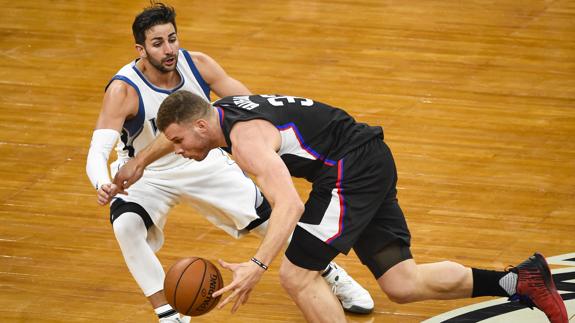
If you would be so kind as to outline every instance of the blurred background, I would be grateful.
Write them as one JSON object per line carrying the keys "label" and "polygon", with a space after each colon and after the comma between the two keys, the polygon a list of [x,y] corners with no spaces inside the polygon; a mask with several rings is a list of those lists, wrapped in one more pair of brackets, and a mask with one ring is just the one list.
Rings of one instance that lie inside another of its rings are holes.
{"label": "blurred background", "polygon": [[[173,1],[165,1],[176,8],[180,45],[187,50],[206,52],[253,92],[309,97],[348,110],[357,120],[384,127],[386,141],[394,152],[399,174],[399,199],[412,231],[414,259],[421,263],[451,259],[468,266],[499,270],[519,263],[537,250],[548,256],[575,253],[575,0],[473,1],[370,0],[360,1]],[[0,1],[0,287],[0,322],[153,322],[157,320],[126,267],[111,229],[108,208],[96,206],[96,194],[85,174],[85,159],[106,84],[121,67],[137,57],[130,27],[136,14],[150,3],[146,1]],[[165,269],[178,258],[192,255],[241,263],[251,257],[260,243],[255,236],[236,241],[201,218],[191,206],[181,205],[173,209],[166,228],[166,242],[159,254]],[[406,305],[391,303],[353,252],[336,260],[370,291],[376,303],[374,314],[364,316],[347,315],[350,322],[418,322],[453,309],[491,298],[453,301],[429,301]],[[279,257],[238,313],[230,315],[230,307],[196,318],[192,322],[303,322],[303,317],[278,283]],[[303,199],[308,193],[310,184],[295,180]],[[542,313],[529,311],[533,322],[546,321]],[[568,301],[568,312],[574,314],[575,303]],[[230,272],[223,272],[225,282],[231,282]]]}

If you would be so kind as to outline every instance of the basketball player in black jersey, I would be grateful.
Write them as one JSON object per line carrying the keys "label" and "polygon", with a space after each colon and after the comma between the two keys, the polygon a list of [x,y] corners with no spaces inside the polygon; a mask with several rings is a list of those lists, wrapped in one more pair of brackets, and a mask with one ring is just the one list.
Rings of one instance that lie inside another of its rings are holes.
{"label": "basketball player in black jersey", "polygon": [[[552,322],[568,322],[565,306],[554,285],[545,258],[537,252],[524,262],[508,271],[497,272],[465,267],[450,261],[427,264],[416,264],[410,251],[410,234],[403,214],[396,197],[397,173],[391,152],[383,140],[383,129],[356,122],[344,111],[309,99],[286,96],[268,96],[262,95],[227,97],[215,102],[212,106],[200,97],[185,90],[169,95],[161,105],[158,113],[157,124],[174,146],[176,153],[201,161],[212,148],[221,147],[231,152],[240,167],[253,175],[273,208],[267,233],[255,255],[245,263],[233,264],[221,261],[221,266],[233,271],[234,281],[213,295],[232,292],[218,307],[234,300],[233,312],[246,302],[250,292],[289,237],[294,232],[279,270],[281,283],[309,322],[345,322],[344,313],[319,273],[338,253],[346,253],[352,248],[377,279],[378,284],[391,300],[402,303],[431,299],[450,299],[481,296],[506,296],[542,310]],[[289,175],[304,178],[313,183],[313,190],[304,206]]]}

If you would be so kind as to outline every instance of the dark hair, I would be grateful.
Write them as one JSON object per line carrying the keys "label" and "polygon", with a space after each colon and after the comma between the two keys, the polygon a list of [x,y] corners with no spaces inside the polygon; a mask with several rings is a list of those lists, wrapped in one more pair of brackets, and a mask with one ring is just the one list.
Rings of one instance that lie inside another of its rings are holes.
{"label": "dark hair", "polygon": [[133,35],[136,43],[142,45],[144,45],[146,37],[145,32],[154,26],[162,24],[171,23],[177,32],[177,29],[175,19],[176,16],[175,9],[160,2],[151,1],[150,6],[145,8],[141,13],[136,16],[132,26]]}
{"label": "dark hair", "polygon": [[174,123],[182,123],[193,120],[206,117],[211,110],[211,105],[203,98],[191,92],[182,90],[170,94],[161,104],[157,116],[156,123],[159,130],[163,132],[170,125]]}

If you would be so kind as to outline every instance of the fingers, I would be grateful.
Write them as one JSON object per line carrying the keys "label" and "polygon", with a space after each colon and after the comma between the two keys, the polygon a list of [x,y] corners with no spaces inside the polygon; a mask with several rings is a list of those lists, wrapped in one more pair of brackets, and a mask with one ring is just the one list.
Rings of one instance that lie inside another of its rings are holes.
{"label": "fingers", "polygon": [[114,184],[123,189],[126,189],[134,183],[137,179],[133,179],[136,175],[131,162],[128,162],[122,166],[118,171],[114,177],[113,182]]}
{"label": "fingers", "polygon": [[213,296],[214,298],[224,294],[225,293],[229,291],[234,289],[236,287],[237,283],[238,282],[233,282],[226,286],[221,289],[217,291],[212,294],[212,298]]}
{"label": "fingers", "polygon": [[224,268],[231,270],[232,270],[230,264],[226,262],[221,259],[218,259],[219,264]]}
{"label": "fingers", "polygon": [[251,290],[248,291],[243,293],[239,295],[239,296],[236,300],[231,312],[234,313],[238,310],[240,306],[246,304],[250,294]]}
{"label": "fingers", "polygon": [[121,176],[121,171],[114,176],[113,183],[114,184],[121,189],[120,190],[119,193],[124,194],[125,190],[126,189],[130,187],[133,183],[135,181],[130,181],[129,176]]}
{"label": "fingers", "polygon": [[117,190],[118,190],[116,185],[108,183],[110,184],[105,184],[100,187],[97,192],[97,203],[102,206],[107,205],[116,194]]}
{"label": "fingers", "polygon": [[236,301],[233,307],[232,308],[231,313],[235,313],[239,308],[241,304],[243,304],[242,300],[243,298],[243,294],[236,298]]}
{"label": "fingers", "polygon": [[98,196],[98,198],[97,203],[101,206],[103,206],[107,204],[109,200],[106,198]]}
{"label": "fingers", "polygon": [[248,292],[244,294],[244,298],[242,302],[242,305],[246,304],[249,298],[251,291],[250,289]]}
{"label": "fingers", "polygon": [[109,195],[105,194],[106,195],[101,195],[99,194],[98,196],[97,203],[102,206],[104,206],[109,203],[110,199]]}
{"label": "fingers", "polygon": [[[217,297],[222,295],[227,292],[232,292],[217,306],[218,310],[222,308],[232,301],[235,302],[230,312],[235,313],[240,307],[240,306],[246,303],[253,287],[259,279],[260,271],[255,271],[250,267],[250,263],[228,263],[219,258],[218,260],[219,264],[223,267],[233,272],[234,280],[228,285],[213,293],[212,297]],[[257,277],[253,278],[255,274]]]}
{"label": "fingers", "polygon": [[246,292],[241,292],[241,290],[240,289],[236,289],[233,293],[224,299],[216,308],[221,309],[230,302],[235,300],[234,304],[231,310],[232,313],[235,313],[240,307],[242,305],[246,303],[249,297],[250,290]]}
{"label": "fingers", "polygon": [[233,293],[224,299],[224,301],[220,302],[217,306],[218,309],[221,309],[227,304],[231,301],[232,301],[235,296],[236,292]]}

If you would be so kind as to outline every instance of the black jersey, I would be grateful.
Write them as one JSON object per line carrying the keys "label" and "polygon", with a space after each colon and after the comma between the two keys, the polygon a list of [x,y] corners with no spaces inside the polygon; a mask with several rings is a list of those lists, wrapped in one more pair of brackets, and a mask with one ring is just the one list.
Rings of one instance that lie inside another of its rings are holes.
{"label": "black jersey", "polygon": [[324,165],[333,166],[347,153],[376,137],[383,137],[383,131],[381,127],[375,127],[356,122],[349,114],[342,110],[310,99],[289,96],[269,95],[253,95],[251,96],[235,96],[222,98],[214,103],[220,115],[220,123],[228,146],[227,151],[231,152],[230,130],[236,122],[257,119],[267,120],[277,127],[281,134],[282,142],[278,153],[287,166],[292,176],[305,178],[311,181],[315,178],[317,170]]}

